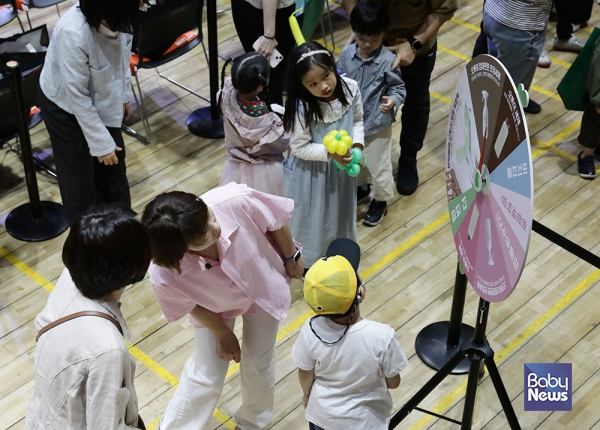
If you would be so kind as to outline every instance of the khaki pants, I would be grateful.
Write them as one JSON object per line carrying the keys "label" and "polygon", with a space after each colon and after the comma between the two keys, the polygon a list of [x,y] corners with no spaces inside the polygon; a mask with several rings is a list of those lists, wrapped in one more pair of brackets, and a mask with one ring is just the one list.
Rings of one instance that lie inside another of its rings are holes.
{"label": "khaki pants", "polygon": [[357,179],[358,186],[370,183],[373,185],[374,199],[380,201],[386,201],[392,198],[394,194],[394,181],[392,169],[391,155],[392,147],[392,127],[388,127],[373,135],[365,136],[365,146],[364,155],[367,160],[367,169],[362,169]]}

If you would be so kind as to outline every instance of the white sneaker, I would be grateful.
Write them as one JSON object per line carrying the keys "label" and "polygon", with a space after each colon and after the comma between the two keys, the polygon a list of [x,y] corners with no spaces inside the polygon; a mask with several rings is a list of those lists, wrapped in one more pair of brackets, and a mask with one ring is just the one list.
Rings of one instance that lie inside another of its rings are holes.
{"label": "white sneaker", "polygon": [[586,42],[572,35],[568,40],[562,40],[555,37],[553,45],[553,50],[558,51],[566,52],[579,53],[584,47]]}
{"label": "white sneaker", "polygon": [[541,53],[538,62],[537,66],[541,68],[549,68],[551,64],[551,60],[547,51],[544,48]]}

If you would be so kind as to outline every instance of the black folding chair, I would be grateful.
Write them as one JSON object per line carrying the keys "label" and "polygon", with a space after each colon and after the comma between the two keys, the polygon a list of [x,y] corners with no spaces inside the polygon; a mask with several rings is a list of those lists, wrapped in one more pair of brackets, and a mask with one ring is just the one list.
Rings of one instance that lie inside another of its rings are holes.
{"label": "black folding chair", "polygon": [[[21,150],[19,142],[16,115],[13,104],[10,82],[6,75],[5,67],[8,61],[17,61],[22,71],[22,87],[24,99],[25,114],[28,119],[28,128],[33,128],[42,121],[42,114],[37,105],[37,94],[39,80],[49,42],[48,30],[45,25],[35,29],[0,40],[0,149],[6,145],[21,158]],[[34,154],[34,160],[38,166],[56,178],[56,170]]]}
{"label": "black folding chair", "polygon": [[20,8],[25,11],[30,29],[32,29],[32,24],[29,15],[29,10],[32,8],[44,8],[56,5],[57,14],[58,14],[60,18],[60,11],[58,5],[66,0],[22,0],[20,3]]}
{"label": "black folding chair", "polygon": [[142,121],[149,139],[151,135],[151,131],[138,76],[138,69],[154,69],[159,76],[195,95],[209,102],[209,99],[178,82],[159,72],[157,68],[181,56],[190,51],[198,45],[202,44],[207,64],[208,58],[203,41],[202,26],[202,18],[203,0],[168,0],[159,4],[153,5],[146,11],[140,11],[133,23],[134,31],[133,53],[131,60],[132,74],[135,78],[140,99],[133,88],[134,95],[137,105],[140,106]]}
{"label": "black folding chair", "polygon": [[18,15],[16,0],[0,0],[0,27],[6,25],[11,22],[16,18],[18,21],[22,31],[25,32],[21,21]]}

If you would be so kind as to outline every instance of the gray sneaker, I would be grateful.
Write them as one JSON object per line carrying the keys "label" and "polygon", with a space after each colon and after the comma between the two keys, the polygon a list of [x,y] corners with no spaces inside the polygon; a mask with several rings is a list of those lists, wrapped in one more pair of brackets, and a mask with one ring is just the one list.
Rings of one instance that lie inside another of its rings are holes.
{"label": "gray sneaker", "polygon": [[557,51],[566,52],[579,53],[583,48],[586,42],[572,35],[568,40],[562,40],[555,36],[553,46],[553,50]]}

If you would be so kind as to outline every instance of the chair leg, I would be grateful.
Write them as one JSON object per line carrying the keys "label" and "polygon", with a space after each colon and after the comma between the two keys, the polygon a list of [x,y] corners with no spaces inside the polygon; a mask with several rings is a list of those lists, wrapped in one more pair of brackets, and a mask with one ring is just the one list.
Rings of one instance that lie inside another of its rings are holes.
{"label": "chair leg", "polygon": [[25,32],[22,21],[21,20],[19,16],[17,14],[17,19],[22,30],[22,32]]}
{"label": "chair leg", "polygon": [[57,2],[56,7],[57,13],[60,18],[61,16],[58,3]]}
{"label": "chair leg", "polygon": [[51,166],[41,159],[38,155],[34,153],[32,156],[33,156],[33,160],[36,165],[48,174],[54,178],[57,179],[57,175],[55,167]]}
{"label": "chair leg", "polygon": [[206,59],[207,65],[208,67],[210,64],[209,59],[206,48],[203,40],[201,43],[203,48],[204,54]]}
{"label": "chair leg", "polygon": [[33,30],[32,25],[29,15],[29,7],[25,7],[27,8],[25,9],[27,20],[31,31],[32,28]]}
{"label": "chair leg", "polygon": [[155,68],[156,73],[161,77],[165,79],[179,87],[200,98],[210,103],[210,99],[185,86],[182,84],[164,75]]}
{"label": "chair leg", "polygon": [[327,0],[325,0],[326,5],[327,9],[327,16],[330,29],[330,35],[332,43],[333,51],[335,52],[334,30],[333,28],[331,16],[330,11],[329,1]]}
{"label": "chair leg", "polygon": [[142,143],[146,144],[150,144],[150,140],[146,137],[142,135],[135,130],[126,125],[126,124],[122,123],[121,126],[121,130],[127,134],[135,138]]}
{"label": "chair leg", "polygon": [[[57,175],[55,167],[45,162],[36,152],[32,154],[33,161],[40,169],[44,171],[52,177],[56,179]],[[15,144],[13,145],[9,142],[6,143],[10,151],[14,152],[21,161],[23,160],[23,156],[21,150],[21,146],[18,135],[15,139]]]}
{"label": "chair leg", "polygon": [[132,88],[134,96],[136,103],[140,109],[140,113],[144,127],[148,137],[147,138],[148,142],[150,142],[152,136],[149,122],[147,114],[145,107],[144,100],[139,81],[138,76],[138,69],[135,72],[135,78],[140,98],[139,101],[134,87],[132,83]]}

